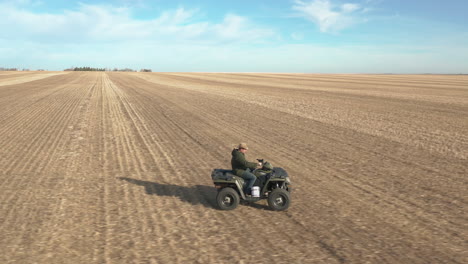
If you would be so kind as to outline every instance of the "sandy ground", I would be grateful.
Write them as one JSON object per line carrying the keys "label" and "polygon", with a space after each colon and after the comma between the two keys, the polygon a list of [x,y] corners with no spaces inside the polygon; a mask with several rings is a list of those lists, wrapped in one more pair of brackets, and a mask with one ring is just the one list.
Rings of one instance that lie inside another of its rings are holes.
{"label": "sandy ground", "polygon": [[[176,73],[92,73],[74,72],[60,75],[44,72],[0,75],[0,263],[468,263],[468,76],[403,75],[226,74]],[[242,141],[250,145],[248,159],[263,158],[289,171],[294,189],[291,206],[287,212],[270,212],[265,202],[239,206],[235,211],[219,211],[215,204],[216,191],[211,182],[210,173],[213,168],[229,168],[231,147]]]}
{"label": "sandy ground", "polygon": [[3,71],[5,72],[0,72],[0,86],[18,84],[43,79],[48,77],[58,75],[67,74],[70,72],[44,72],[38,71],[34,72],[28,71],[30,72],[20,71]]}

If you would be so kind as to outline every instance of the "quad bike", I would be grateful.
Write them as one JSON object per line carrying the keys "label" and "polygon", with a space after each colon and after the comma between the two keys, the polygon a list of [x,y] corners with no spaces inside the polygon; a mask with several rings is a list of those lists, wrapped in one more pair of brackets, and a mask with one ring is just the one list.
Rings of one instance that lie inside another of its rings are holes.
{"label": "quad bike", "polygon": [[268,199],[268,204],[270,209],[276,211],[283,211],[289,208],[290,202],[291,183],[288,174],[284,169],[277,167],[272,167],[270,163],[265,161],[262,159],[257,159],[261,164],[261,168],[253,170],[253,174],[258,177],[253,187],[257,186],[259,190],[258,196],[252,195],[248,195],[243,192],[246,182],[242,178],[235,175],[231,170],[219,169],[214,169],[211,176],[215,186],[218,190],[217,198],[216,198],[219,208],[223,210],[232,210],[236,208],[241,201],[252,202],[256,202],[263,199]]}

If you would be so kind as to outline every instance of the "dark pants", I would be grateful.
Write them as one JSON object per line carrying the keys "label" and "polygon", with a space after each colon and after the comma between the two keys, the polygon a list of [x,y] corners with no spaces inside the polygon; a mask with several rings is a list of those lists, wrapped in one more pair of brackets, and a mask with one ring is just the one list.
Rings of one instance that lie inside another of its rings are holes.
{"label": "dark pants", "polygon": [[251,194],[251,189],[253,186],[256,180],[256,176],[252,173],[251,173],[250,169],[246,169],[248,170],[245,170],[241,177],[246,181],[246,184],[244,189],[244,193],[249,194]]}

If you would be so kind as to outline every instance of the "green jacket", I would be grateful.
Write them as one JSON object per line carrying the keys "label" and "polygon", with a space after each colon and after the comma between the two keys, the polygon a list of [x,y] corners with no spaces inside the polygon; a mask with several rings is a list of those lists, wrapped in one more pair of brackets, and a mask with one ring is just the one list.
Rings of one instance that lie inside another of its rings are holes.
{"label": "green jacket", "polygon": [[249,162],[245,159],[245,155],[237,149],[233,149],[231,162],[233,173],[238,176],[241,177],[244,172],[247,168],[255,169],[256,168],[258,163],[254,162]]}

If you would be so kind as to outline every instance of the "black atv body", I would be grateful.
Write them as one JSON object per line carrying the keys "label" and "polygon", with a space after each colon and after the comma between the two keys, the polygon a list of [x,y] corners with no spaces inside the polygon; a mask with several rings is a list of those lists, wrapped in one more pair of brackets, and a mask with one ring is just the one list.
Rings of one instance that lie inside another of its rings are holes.
{"label": "black atv body", "polygon": [[275,211],[282,211],[288,209],[290,202],[291,183],[288,173],[282,168],[278,167],[274,167],[271,169],[257,169],[252,172],[257,178],[254,186],[258,186],[260,189],[260,197],[253,197],[244,193],[245,182],[244,179],[233,174],[231,170],[219,169],[214,169],[211,176],[214,184],[218,190],[217,201],[218,206],[223,210],[232,210],[236,208],[241,200],[249,202],[256,202],[263,199],[268,199],[269,208]]}

